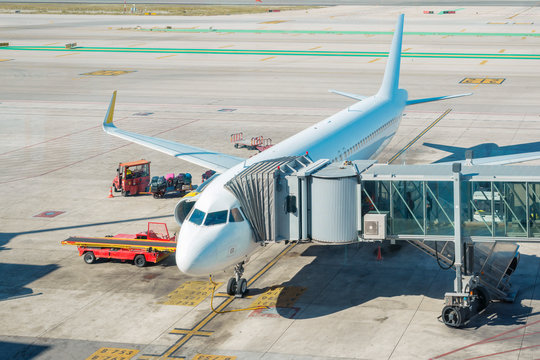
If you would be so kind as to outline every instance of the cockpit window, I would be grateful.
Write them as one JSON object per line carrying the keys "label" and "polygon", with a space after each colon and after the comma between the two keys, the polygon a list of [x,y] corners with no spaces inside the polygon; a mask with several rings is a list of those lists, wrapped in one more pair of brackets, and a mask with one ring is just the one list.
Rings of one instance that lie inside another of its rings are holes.
{"label": "cockpit window", "polygon": [[198,209],[194,209],[193,213],[192,214],[189,219],[189,221],[197,225],[201,225],[203,221],[206,214],[202,211]]}
{"label": "cockpit window", "polygon": [[238,208],[235,208],[231,209],[229,217],[229,222],[240,222],[244,221],[244,220]]}
{"label": "cockpit window", "polygon": [[227,221],[228,210],[224,210],[222,211],[212,212],[208,214],[204,223],[205,226],[208,226],[222,224],[226,223]]}

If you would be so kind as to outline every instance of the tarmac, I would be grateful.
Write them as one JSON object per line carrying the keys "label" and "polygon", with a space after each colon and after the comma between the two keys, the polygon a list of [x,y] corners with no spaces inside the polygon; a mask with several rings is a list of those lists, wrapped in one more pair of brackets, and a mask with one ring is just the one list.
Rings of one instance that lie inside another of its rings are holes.
{"label": "tarmac", "polygon": [[[540,41],[538,23],[540,7],[466,7],[453,14],[440,14],[442,7],[337,6],[310,10],[214,17],[0,15],[1,42],[9,42],[10,47],[0,47],[0,127],[1,193],[0,224],[0,358],[13,359],[297,359],[540,359],[540,246],[521,244],[521,262],[511,281],[521,289],[514,303],[494,303],[462,329],[450,329],[438,321],[445,292],[452,291],[454,272],[441,270],[433,259],[405,243],[394,246],[383,244],[382,260],[377,260],[377,242],[330,247],[312,243],[268,244],[252,255],[244,276],[250,280],[250,297],[238,300],[222,294],[230,272],[212,274],[220,284],[212,301],[212,285],[207,278],[187,277],[176,268],[173,256],[159,264],[142,268],[115,260],[86,265],[73,247],[59,244],[69,236],[97,236],[145,231],[147,221],[166,222],[171,233],[179,231],[172,214],[177,198],[155,199],[149,196],[107,198],[119,162],[150,159],[152,176],[189,171],[198,184],[205,169],[107,135],[100,128],[113,90],[118,90],[115,118],[121,128],[248,158],[254,151],[234,148],[229,135],[242,131],[247,138],[262,135],[276,143],[351,104],[351,100],[328,92],[329,88],[368,96],[378,91],[394,24],[399,13],[405,13],[405,32],[400,85],[414,98],[473,92],[474,96],[408,107],[397,135],[379,157],[381,163],[388,160],[448,109],[452,110],[393,163],[429,163],[461,156],[467,148],[478,154],[498,154],[540,146]],[[271,308],[218,314],[211,311],[211,303],[220,312],[267,304]],[[67,43],[77,43],[77,48],[65,49]]]}

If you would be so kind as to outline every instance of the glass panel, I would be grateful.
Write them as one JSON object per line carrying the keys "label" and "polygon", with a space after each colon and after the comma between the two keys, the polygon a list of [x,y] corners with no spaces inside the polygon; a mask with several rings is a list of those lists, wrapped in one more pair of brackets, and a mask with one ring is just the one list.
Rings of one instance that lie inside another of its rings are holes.
{"label": "glass panel", "polygon": [[229,217],[229,222],[240,222],[244,221],[244,220],[239,210],[240,209],[234,208],[232,209],[231,209]]}
{"label": "glass panel", "polygon": [[491,182],[461,182],[462,192],[462,211],[461,215],[462,219],[462,234],[468,236],[493,236],[492,196]]}
{"label": "glass panel", "polygon": [[417,181],[391,181],[392,193],[392,234],[404,234],[415,235],[424,234],[424,212],[423,189],[423,182]]}
{"label": "glass panel", "polygon": [[495,211],[494,224],[496,236],[525,237],[527,233],[527,226],[526,183],[503,183],[499,182],[493,184],[494,195],[493,204]]}
{"label": "glass panel", "polygon": [[540,183],[528,183],[529,209],[529,232],[531,237],[536,237],[540,238]]}
{"label": "glass panel", "polygon": [[223,210],[221,211],[214,212],[208,213],[208,214],[204,223],[204,225],[209,226],[214,225],[223,224],[227,222],[228,210]]}
{"label": "glass panel", "polygon": [[426,182],[426,233],[432,235],[454,235],[454,229],[453,186],[453,182]]}
{"label": "glass panel", "polygon": [[201,225],[205,216],[205,213],[202,211],[198,209],[194,209],[193,213],[192,214],[189,219],[189,221],[197,225]]}

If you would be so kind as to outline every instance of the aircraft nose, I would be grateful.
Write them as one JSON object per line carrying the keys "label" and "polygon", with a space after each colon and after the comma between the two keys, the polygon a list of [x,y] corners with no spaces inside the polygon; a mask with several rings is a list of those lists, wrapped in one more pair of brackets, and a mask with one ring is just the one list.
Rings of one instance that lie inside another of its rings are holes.
{"label": "aircraft nose", "polygon": [[181,231],[179,237],[176,252],[176,260],[177,266],[183,273],[195,276],[208,275],[212,272],[215,261],[216,254],[214,246],[203,236],[200,234],[192,234],[197,236],[189,236]]}

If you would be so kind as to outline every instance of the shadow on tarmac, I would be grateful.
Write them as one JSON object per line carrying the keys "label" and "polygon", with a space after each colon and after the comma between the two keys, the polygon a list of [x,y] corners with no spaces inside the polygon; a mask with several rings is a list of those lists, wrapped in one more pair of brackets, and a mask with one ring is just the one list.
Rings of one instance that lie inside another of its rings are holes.
{"label": "shadow on tarmac", "polygon": [[6,233],[0,232],[0,251],[7,250],[6,245],[14,238],[20,235],[37,234],[46,232],[57,231],[90,227],[122,223],[131,222],[137,221],[148,220],[148,221],[157,219],[173,217],[172,213],[171,215],[148,217],[137,218],[102,222],[87,224],[83,224],[53,228],[34,230],[23,232]]}
{"label": "shadow on tarmac", "polygon": [[[17,299],[25,297],[41,295],[41,293],[34,293],[32,289],[24,286],[35,281],[58,269],[60,267],[55,264],[41,265],[16,264],[4,263],[0,263],[0,273],[2,276],[0,279],[0,301]],[[2,354],[1,347],[0,348],[0,354]]]}
{"label": "shadow on tarmac", "polygon": [[[299,286],[308,288],[295,305],[301,310],[291,318],[298,319],[311,319],[325,316],[366,303],[377,298],[385,298],[385,302],[394,302],[393,308],[399,308],[403,295],[420,295],[441,300],[441,311],[443,306],[444,293],[452,291],[455,274],[454,270],[443,270],[438,267],[436,260],[409,245],[381,245],[382,260],[377,260],[377,243],[361,243],[348,245],[313,245],[297,256],[307,256],[314,257],[313,261],[301,269],[291,280],[280,285],[285,286]],[[512,283],[519,287],[518,295],[514,303],[495,302],[489,305],[484,312],[472,319],[464,328],[472,328],[488,325],[508,325],[525,324],[529,316],[533,315],[532,308],[526,305],[531,300],[540,300],[540,292],[535,287],[535,277],[538,266],[538,256],[522,254],[520,264],[524,265],[521,272],[519,265],[512,277]],[[277,301],[276,311],[281,316],[287,318],[291,317],[291,310],[285,306],[288,300],[280,296]],[[249,295],[258,294],[266,290],[252,288]]]}
{"label": "shadow on tarmac", "polygon": [[423,145],[429,147],[451,153],[452,154],[434,162],[435,164],[437,163],[455,161],[460,161],[465,159],[465,153],[468,149],[473,151],[473,158],[479,158],[497,156],[523,154],[524,153],[540,151],[540,142],[528,143],[505,146],[500,146],[494,143],[486,143],[467,148],[429,143],[423,143]]}
{"label": "shadow on tarmac", "polygon": [[9,342],[4,341],[0,341],[0,353],[2,358],[15,360],[16,359],[21,359],[27,360],[32,359],[36,357],[45,351],[50,348],[50,346],[44,345],[39,345],[27,343]]}

